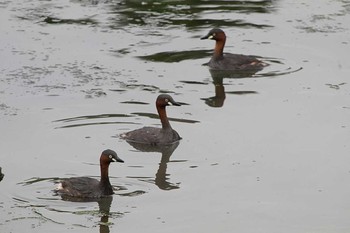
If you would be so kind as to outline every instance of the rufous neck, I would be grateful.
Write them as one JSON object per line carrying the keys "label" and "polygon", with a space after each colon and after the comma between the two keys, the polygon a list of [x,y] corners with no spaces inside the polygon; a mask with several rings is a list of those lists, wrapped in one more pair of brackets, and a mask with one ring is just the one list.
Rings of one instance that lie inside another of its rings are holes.
{"label": "rufous neck", "polygon": [[223,56],[223,52],[225,44],[226,39],[224,38],[225,39],[216,40],[216,42],[214,50],[214,55],[212,55],[216,58],[219,58]]}
{"label": "rufous neck", "polygon": [[108,172],[109,164],[100,164],[101,174],[101,178],[100,182],[104,184],[110,184],[109,180],[109,176]]}
{"label": "rufous neck", "polygon": [[157,109],[160,119],[162,126],[163,129],[171,129],[171,126],[167,117],[166,111],[166,107],[164,106],[160,107],[157,107]]}

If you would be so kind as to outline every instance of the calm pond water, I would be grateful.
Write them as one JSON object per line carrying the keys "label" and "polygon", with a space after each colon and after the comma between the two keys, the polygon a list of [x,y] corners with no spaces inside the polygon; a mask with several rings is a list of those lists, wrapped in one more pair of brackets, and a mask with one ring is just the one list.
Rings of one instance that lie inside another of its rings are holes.
{"label": "calm pond water", "polygon": [[[350,232],[350,89],[349,84],[350,2],[345,0],[277,1],[272,0],[258,1],[135,1],[81,1],[77,0],[27,1],[14,0],[0,2],[1,45],[0,50],[0,168],[0,232],[181,232]],[[99,177],[98,159],[101,151],[108,148],[115,150],[126,163],[110,165],[110,175],[116,194],[98,202],[70,202],[62,200],[52,192],[58,178],[77,176]],[[169,93],[177,101],[182,103],[182,107],[167,107],[173,128],[183,137],[179,144],[157,150],[132,146],[117,137],[121,133],[147,125],[159,126],[154,103],[159,93]],[[221,27],[228,36],[225,51],[261,56],[270,65],[258,73],[229,77],[210,72],[203,64],[209,60],[214,45],[214,41],[198,39],[214,27]]]}

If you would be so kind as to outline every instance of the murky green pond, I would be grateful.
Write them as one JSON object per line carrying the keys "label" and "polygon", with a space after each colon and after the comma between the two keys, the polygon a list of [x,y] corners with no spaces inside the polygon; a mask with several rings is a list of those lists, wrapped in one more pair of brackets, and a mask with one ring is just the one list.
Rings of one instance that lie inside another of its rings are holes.
{"label": "murky green pond", "polygon": [[[272,0],[252,1],[129,1],[87,0],[17,1],[0,1],[0,168],[0,232],[230,232],[350,232],[350,65],[349,61],[350,41],[350,2],[345,0],[277,1]],[[60,178],[76,176],[99,177],[99,153],[108,148],[115,150],[126,163],[110,165],[110,178],[116,194],[96,202],[68,202],[54,195],[55,182]],[[183,106],[167,108],[172,127],[184,138],[179,143],[162,149],[142,148],[128,144],[117,136],[121,133],[145,126],[160,126],[154,103],[159,93],[168,93]],[[257,73],[229,76],[209,71],[203,64],[209,61],[214,45],[213,41],[199,39],[214,27],[221,27],[227,34],[226,52],[258,55],[270,65]]]}

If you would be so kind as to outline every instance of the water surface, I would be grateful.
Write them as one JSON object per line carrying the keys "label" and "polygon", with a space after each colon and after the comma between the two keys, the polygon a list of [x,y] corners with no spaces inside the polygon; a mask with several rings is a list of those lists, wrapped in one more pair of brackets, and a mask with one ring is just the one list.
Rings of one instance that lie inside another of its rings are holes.
{"label": "water surface", "polygon": [[[350,168],[349,164],[350,118],[349,84],[350,66],[348,61],[350,5],[347,1],[324,0],[320,1],[135,1],[5,1],[0,3],[1,46],[0,51],[0,148],[0,232],[135,232],[141,230],[148,232],[349,232],[350,202]],[[101,152],[108,148],[115,150],[125,163],[110,166],[110,175],[116,194],[99,202],[67,202],[54,195],[55,182],[60,178],[75,176],[99,177],[98,159]],[[183,138],[178,145],[164,149],[144,148],[126,143],[117,136],[121,133],[145,126],[160,126],[154,103],[159,93],[168,93],[183,106],[167,109],[172,126]],[[261,71],[253,74],[215,74],[202,64],[209,61],[214,42],[198,39],[214,27],[221,27],[227,34],[226,52],[258,55],[271,65]]]}

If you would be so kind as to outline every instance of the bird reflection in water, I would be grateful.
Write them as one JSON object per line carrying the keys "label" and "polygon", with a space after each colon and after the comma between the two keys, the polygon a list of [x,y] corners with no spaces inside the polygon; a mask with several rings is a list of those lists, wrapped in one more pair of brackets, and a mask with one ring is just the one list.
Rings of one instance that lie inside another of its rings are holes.
{"label": "bird reflection in water", "polygon": [[164,190],[169,190],[178,189],[179,187],[179,183],[173,183],[169,182],[169,177],[168,179],[169,174],[166,173],[167,167],[167,165],[170,160],[170,158],[173,153],[178,146],[179,145],[179,141],[176,142],[172,144],[166,145],[159,145],[157,146],[127,141],[127,142],[137,150],[144,152],[158,152],[162,154],[161,161],[160,159],[159,167],[155,176],[155,180],[150,180],[153,182],[161,189]]}
{"label": "bird reflection in water", "polygon": [[[110,209],[112,202],[113,198],[112,194],[111,196],[107,196],[102,198],[94,199],[90,199],[89,202],[94,202],[95,200],[98,204],[99,208],[99,214],[101,217],[99,224],[99,232],[102,233],[109,233],[110,231],[108,226],[112,224],[109,221],[110,213]],[[88,201],[85,199],[81,199],[72,197],[66,198],[62,198],[62,200],[76,202],[84,202]]]}
{"label": "bird reflection in water", "polygon": [[0,180],[1,182],[4,176],[4,174],[2,172],[2,168],[0,166]]}
{"label": "bird reflection in water", "polygon": [[110,209],[113,198],[113,196],[108,196],[99,200],[98,203],[99,207],[99,211],[101,215],[101,219],[99,224],[100,228],[99,226],[100,233],[108,233],[110,232],[109,227],[110,224],[109,223]]}
{"label": "bird reflection in water", "polygon": [[[102,233],[108,233],[110,232],[109,227],[111,224],[111,222],[109,222],[109,218],[112,214],[113,216],[116,214],[114,211],[113,215],[110,211],[111,205],[113,200],[113,196],[111,195],[106,197],[91,199],[87,200],[86,198],[82,199],[83,198],[69,197],[61,197],[63,201],[80,202],[97,202],[99,207],[99,215],[101,216],[99,224],[99,232]],[[117,212],[118,217],[120,217],[124,215],[125,214]]]}
{"label": "bird reflection in water", "polygon": [[[244,71],[239,71],[221,70],[217,70],[209,69],[211,75],[213,80],[213,83],[215,87],[215,96],[207,98],[202,98],[208,106],[213,107],[223,107],[226,96],[225,87],[224,89],[223,80],[225,78],[230,78],[235,79],[248,78],[253,77],[254,73],[255,74],[263,68],[258,68],[260,69],[255,69]],[[257,93],[254,91],[239,91],[241,92],[233,93],[234,94],[246,94]]]}

